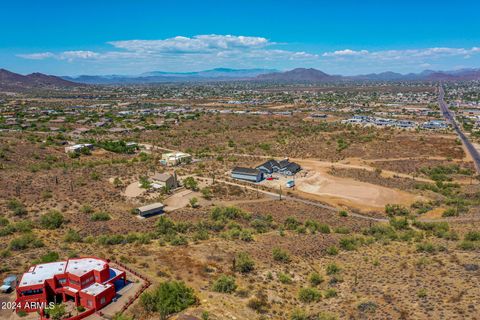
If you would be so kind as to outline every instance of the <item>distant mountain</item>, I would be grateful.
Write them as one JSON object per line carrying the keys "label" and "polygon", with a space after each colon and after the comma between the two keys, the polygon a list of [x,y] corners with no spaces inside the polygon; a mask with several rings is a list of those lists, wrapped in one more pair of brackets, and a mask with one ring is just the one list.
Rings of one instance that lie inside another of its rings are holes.
{"label": "distant mountain", "polygon": [[298,68],[289,71],[264,74],[259,75],[253,80],[266,81],[295,82],[329,82],[342,81],[346,82],[351,81],[433,81],[455,81],[480,80],[480,69],[466,69],[450,71],[439,71],[427,70],[417,73],[402,74],[389,71],[380,73],[376,73],[352,76],[346,76],[330,75],[319,70],[313,69]]}
{"label": "distant mountain", "polygon": [[312,68],[308,69],[304,68],[297,68],[292,70],[283,72],[278,72],[265,74],[261,74],[256,77],[256,80],[265,81],[295,82],[324,82],[340,80],[343,78],[340,76],[336,76],[330,75],[318,70]]}
{"label": "distant mountain", "polygon": [[70,77],[66,76],[61,78],[71,81],[92,84],[147,84],[167,82],[180,82],[203,81],[211,81],[246,80],[253,78],[261,74],[269,73],[277,71],[273,69],[240,69],[216,68],[216,69],[194,72],[172,72],[156,71],[144,73],[137,76],[114,75],[100,76],[94,76],[84,75],[76,77]]}
{"label": "distant mountain", "polygon": [[0,69],[0,90],[16,91],[21,90],[31,89],[46,88],[58,88],[73,87],[81,85],[58,77],[44,74],[40,73],[34,73],[27,75],[23,75],[15,73],[9,71],[4,69]]}

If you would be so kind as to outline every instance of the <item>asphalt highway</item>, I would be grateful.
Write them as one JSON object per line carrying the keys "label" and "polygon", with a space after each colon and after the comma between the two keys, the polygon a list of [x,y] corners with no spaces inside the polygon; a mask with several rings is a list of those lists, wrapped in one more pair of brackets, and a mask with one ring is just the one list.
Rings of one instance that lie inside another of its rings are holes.
{"label": "asphalt highway", "polygon": [[472,144],[468,138],[463,132],[460,127],[457,123],[452,113],[449,109],[447,104],[444,99],[445,93],[443,87],[439,85],[439,94],[438,101],[440,109],[443,115],[447,122],[451,124],[454,130],[455,130],[468,152],[471,156],[474,162],[477,172],[480,173],[480,154],[477,150]]}

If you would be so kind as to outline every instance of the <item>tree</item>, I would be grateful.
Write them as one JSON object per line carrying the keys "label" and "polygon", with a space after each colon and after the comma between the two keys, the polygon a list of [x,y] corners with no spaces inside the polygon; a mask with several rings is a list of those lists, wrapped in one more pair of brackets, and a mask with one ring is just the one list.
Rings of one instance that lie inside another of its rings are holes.
{"label": "tree", "polygon": [[139,178],[140,186],[141,188],[146,189],[147,189],[147,190],[151,188],[151,186],[152,186],[150,181],[149,181],[148,177],[142,176]]}
{"label": "tree", "polygon": [[184,183],[185,188],[195,191],[198,190],[198,182],[193,178],[195,177],[188,177],[183,180],[183,185]]}
{"label": "tree", "polygon": [[152,292],[147,292],[141,295],[140,303],[147,312],[159,312],[161,320],[167,319],[171,314],[177,313],[189,307],[197,302],[197,298],[192,288],[187,287],[184,282],[172,281],[168,281],[161,284]]}
{"label": "tree", "polygon": [[50,317],[50,318],[54,320],[58,320],[62,319],[65,314],[66,314],[65,305],[61,304],[57,304],[52,307],[47,309],[45,309],[45,313],[47,313]]}

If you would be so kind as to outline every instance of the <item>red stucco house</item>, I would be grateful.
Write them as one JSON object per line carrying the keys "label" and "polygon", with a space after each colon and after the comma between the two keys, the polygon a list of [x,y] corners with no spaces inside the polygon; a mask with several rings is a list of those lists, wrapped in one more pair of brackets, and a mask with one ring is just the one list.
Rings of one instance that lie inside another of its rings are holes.
{"label": "red stucco house", "polygon": [[17,298],[16,297],[17,310],[34,311],[46,306],[50,302],[54,302],[58,303],[69,300],[74,301],[76,306],[82,306],[88,309],[99,310],[112,301],[116,294],[116,286],[120,280],[120,284],[125,285],[126,281],[126,272],[110,267],[108,261],[103,259],[92,257],[84,257],[82,258],[74,258],[63,261],[40,264],[30,267],[29,271],[24,273],[16,288]]}

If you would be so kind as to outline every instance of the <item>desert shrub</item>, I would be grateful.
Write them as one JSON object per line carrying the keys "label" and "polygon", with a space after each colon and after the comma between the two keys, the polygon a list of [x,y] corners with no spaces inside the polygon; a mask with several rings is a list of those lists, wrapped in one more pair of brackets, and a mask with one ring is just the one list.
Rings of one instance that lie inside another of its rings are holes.
{"label": "desert shrub", "polygon": [[318,229],[319,232],[325,234],[329,234],[331,232],[330,227],[326,224],[319,224]]}
{"label": "desert shrub", "polygon": [[236,290],[237,286],[235,282],[235,278],[226,275],[222,275],[213,283],[212,288],[213,291],[224,293],[232,293]]}
{"label": "desert shrub", "polygon": [[97,212],[93,214],[92,214],[90,218],[93,221],[107,221],[111,219],[110,215],[108,213],[104,212]]}
{"label": "desert shrub", "polygon": [[398,204],[387,204],[385,207],[385,211],[387,215],[392,216],[406,216],[410,213],[408,209]]}
{"label": "desert shrub", "polygon": [[58,320],[63,319],[63,318],[66,313],[66,306],[63,304],[56,304],[52,307],[44,309],[46,315],[50,316],[48,317],[54,320]]}
{"label": "desert shrub", "polygon": [[26,232],[30,232],[33,228],[33,222],[30,220],[24,220],[16,222],[12,225],[17,232],[21,232],[25,233]]}
{"label": "desert shrub", "polygon": [[302,225],[303,224],[296,219],[297,218],[292,217],[288,217],[284,222],[284,228],[287,230],[294,230],[298,228],[298,227]]}
{"label": "desert shrub", "polygon": [[201,192],[204,199],[208,200],[212,199],[212,196],[213,198],[212,192],[210,188],[204,188],[200,190],[202,191]]}
{"label": "desert shrub", "polygon": [[156,224],[156,230],[159,235],[171,235],[176,233],[176,227],[174,222],[170,219],[162,215],[158,220]]}
{"label": "desert shrub", "polygon": [[342,217],[346,217],[348,216],[348,212],[345,210],[340,210],[339,212],[339,216]]}
{"label": "desert shrub", "polygon": [[464,240],[469,241],[480,241],[480,231],[470,231],[466,233],[464,237]]}
{"label": "desert shrub", "polygon": [[320,312],[315,320],[338,320],[338,317],[330,313],[324,312]]}
{"label": "desert shrub", "polygon": [[459,214],[459,213],[456,209],[452,208],[448,208],[442,213],[442,217],[451,217],[458,216]]}
{"label": "desert shrub", "polygon": [[184,236],[180,235],[176,235],[170,240],[170,244],[176,246],[183,245],[187,245],[188,243],[188,241]]}
{"label": "desert shrub", "polygon": [[29,233],[19,237],[11,240],[10,244],[9,245],[9,249],[13,251],[17,251],[24,250],[30,248],[34,248],[41,247],[44,245],[42,241],[41,240],[36,238],[34,234]]}
{"label": "desert shrub", "polygon": [[335,246],[329,246],[326,250],[327,254],[332,255],[337,255],[338,253],[338,248]]}
{"label": "desert shrub", "polygon": [[322,296],[320,291],[314,288],[301,288],[298,293],[298,297],[301,302],[307,303],[316,302],[320,300]]}
{"label": "desert shrub", "polygon": [[458,248],[462,250],[468,250],[466,251],[476,250],[478,246],[475,242],[469,241],[463,240],[465,241],[461,241],[458,245]]}
{"label": "desert shrub", "polygon": [[349,228],[345,226],[339,226],[341,227],[336,227],[334,230],[335,233],[342,234],[349,234],[351,232]]}
{"label": "desert shrub", "polygon": [[338,265],[334,263],[331,263],[327,265],[326,270],[327,275],[331,275],[338,274],[341,270],[341,269]]}
{"label": "desert shrub", "polygon": [[60,212],[55,210],[52,210],[47,213],[41,216],[40,221],[41,226],[46,229],[55,229],[60,228],[64,221],[64,217],[63,216]]}
{"label": "desert shrub", "polygon": [[250,226],[255,229],[256,233],[264,233],[268,231],[273,228],[273,219],[271,215],[267,215],[269,216],[261,216],[257,217],[251,221]]}
{"label": "desert shrub", "polygon": [[280,273],[277,274],[278,279],[281,283],[286,284],[290,284],[292,283],[292,279],[291,276],[285,273],[280,272]]}
{"label": "desert shrub", "polygon": [[406,230],[410,228],[409,225],[409,223],[406,217],[403,218],[399,218],[391,217],[389,220],[390,225],[396,230]]}
{"label": "desert shrub", "polygon": [[285,263],[290,261],[290,256],[288,252],[280,248],[276,247],[272,250],[273,259],[276,261]]}
{"label": "desert shrub", "polygon": [[269,307],[268,298],[266,294],[261,291],[260,291],[256,293],[255,297],[251,298],[247,303],[247,307],[259,313],[263,313],[267,312]]}
{"label": "desert shrub", "polygon": [[290,316],[290,320],[307,320],[311,319],[303,310],[295,309]]}
{"label": "desert shrub", "polygon": [[251,231],[249,230],[242,230],[239,236],[239,239],[246,242],[249,242],[253,241],[253,236]]}
{"label": "desert shrub", "polygon": [[235,259],[235,269],[239,272],[244,273],[248,273],[254,270],[255,264],[252,258],[245,252],[241,252],[239,253],[238,253]]}
{"label": "desert shrub", "polygon": [[58,253],[53,251],[51,251],[46,254],[42,256],[38,259],[34,260],[33,264],[47,263],[54,262],[58,261],[60,257]]}
{"label": "desert shrub", "polygon": [[202,229],[197,231],[193,234],[193,241],[206,240],[210,239],[209,238],[209,234],[207,230]]}
{"label": "desert shrub", "polygon": [[351,236],[349,237],[344,237],[340,239],[339,244],[340,248],[344,250],[351,251],[356,250],[361,243],[362,245],[362,239],[358,237],[355,237]]}
{"label": "desert shrub", "polygon": [[438,246],[429,242],[428,242],[417,243],[416,248],[417,252],[434,253],[442,249]]}
{"label": "desert shrub", "polygon": [[8,219],[4,217],[0,217],[0,226],[5,226],[9,224],[10,223]]}
{"label": "desert shrub", "polygon": [[12,199],[7,202],[7,208],[11,210],[13,215],[16,216],[23,216],[27,214],[27,211],[24,205],[20,200],[16,199]]}
{"label": "desert shrub", "polygon": [[316,272],[312,272],[309,277],[309,281],[312,286],[317,286],[323,282],[324,280],[322,276],[318,273]]}
{"label": "desert shrub", "polygon": [[226,207],[222,207],[216,206],[211,210],[211,214],[210,215],[211,219],[215,221],[224,220],[234,220],[243,218],[248,220],[249,216],[249,215],[241,209],[233,206]]}
{"label": "desert shrub", "polygon": [[377,307],[377,306],[374,302],[368,301],[367,302],[363,302],[358,305],[357,308],[359,311],[364,312],[372,313],[376,311]]}
{"label": "desert shrub", "polygon": [[194,177],[188,177],[183,180],[183,184],[185,187],[185,188],[196,191],[198,190],[198,183],[195,179]]}
{"label": "desert shrub", "polygon": [[160,319],[165,320],[172,314],[177,313],[189,307],[197,302],[197,298],[193,290],[185,285],[183,282],[169,281],[160,284],[154,291],[143,293],[140,298],[140,305],[148,312],[158,312],[160,315]]}
{"label": "desert shrub", "polygon": [[324,295],[326,299],[327,298],[332,298],[337,296],[337,291],[334,289],[330,288],[326,290]]}
{"label": "desert shrub", "polygon": [[89,205],[83,205],[80,210],[83,213],[88,214],[93,213],[93,208]]}
{"label": "desert shrub", "polygon": [[99,236],[97,240],[99,244],[106,245],[116,245],[121,244],[126,242],[126,240],[124,236],[119,234],[115,234],[111,235],[103,235]]}

